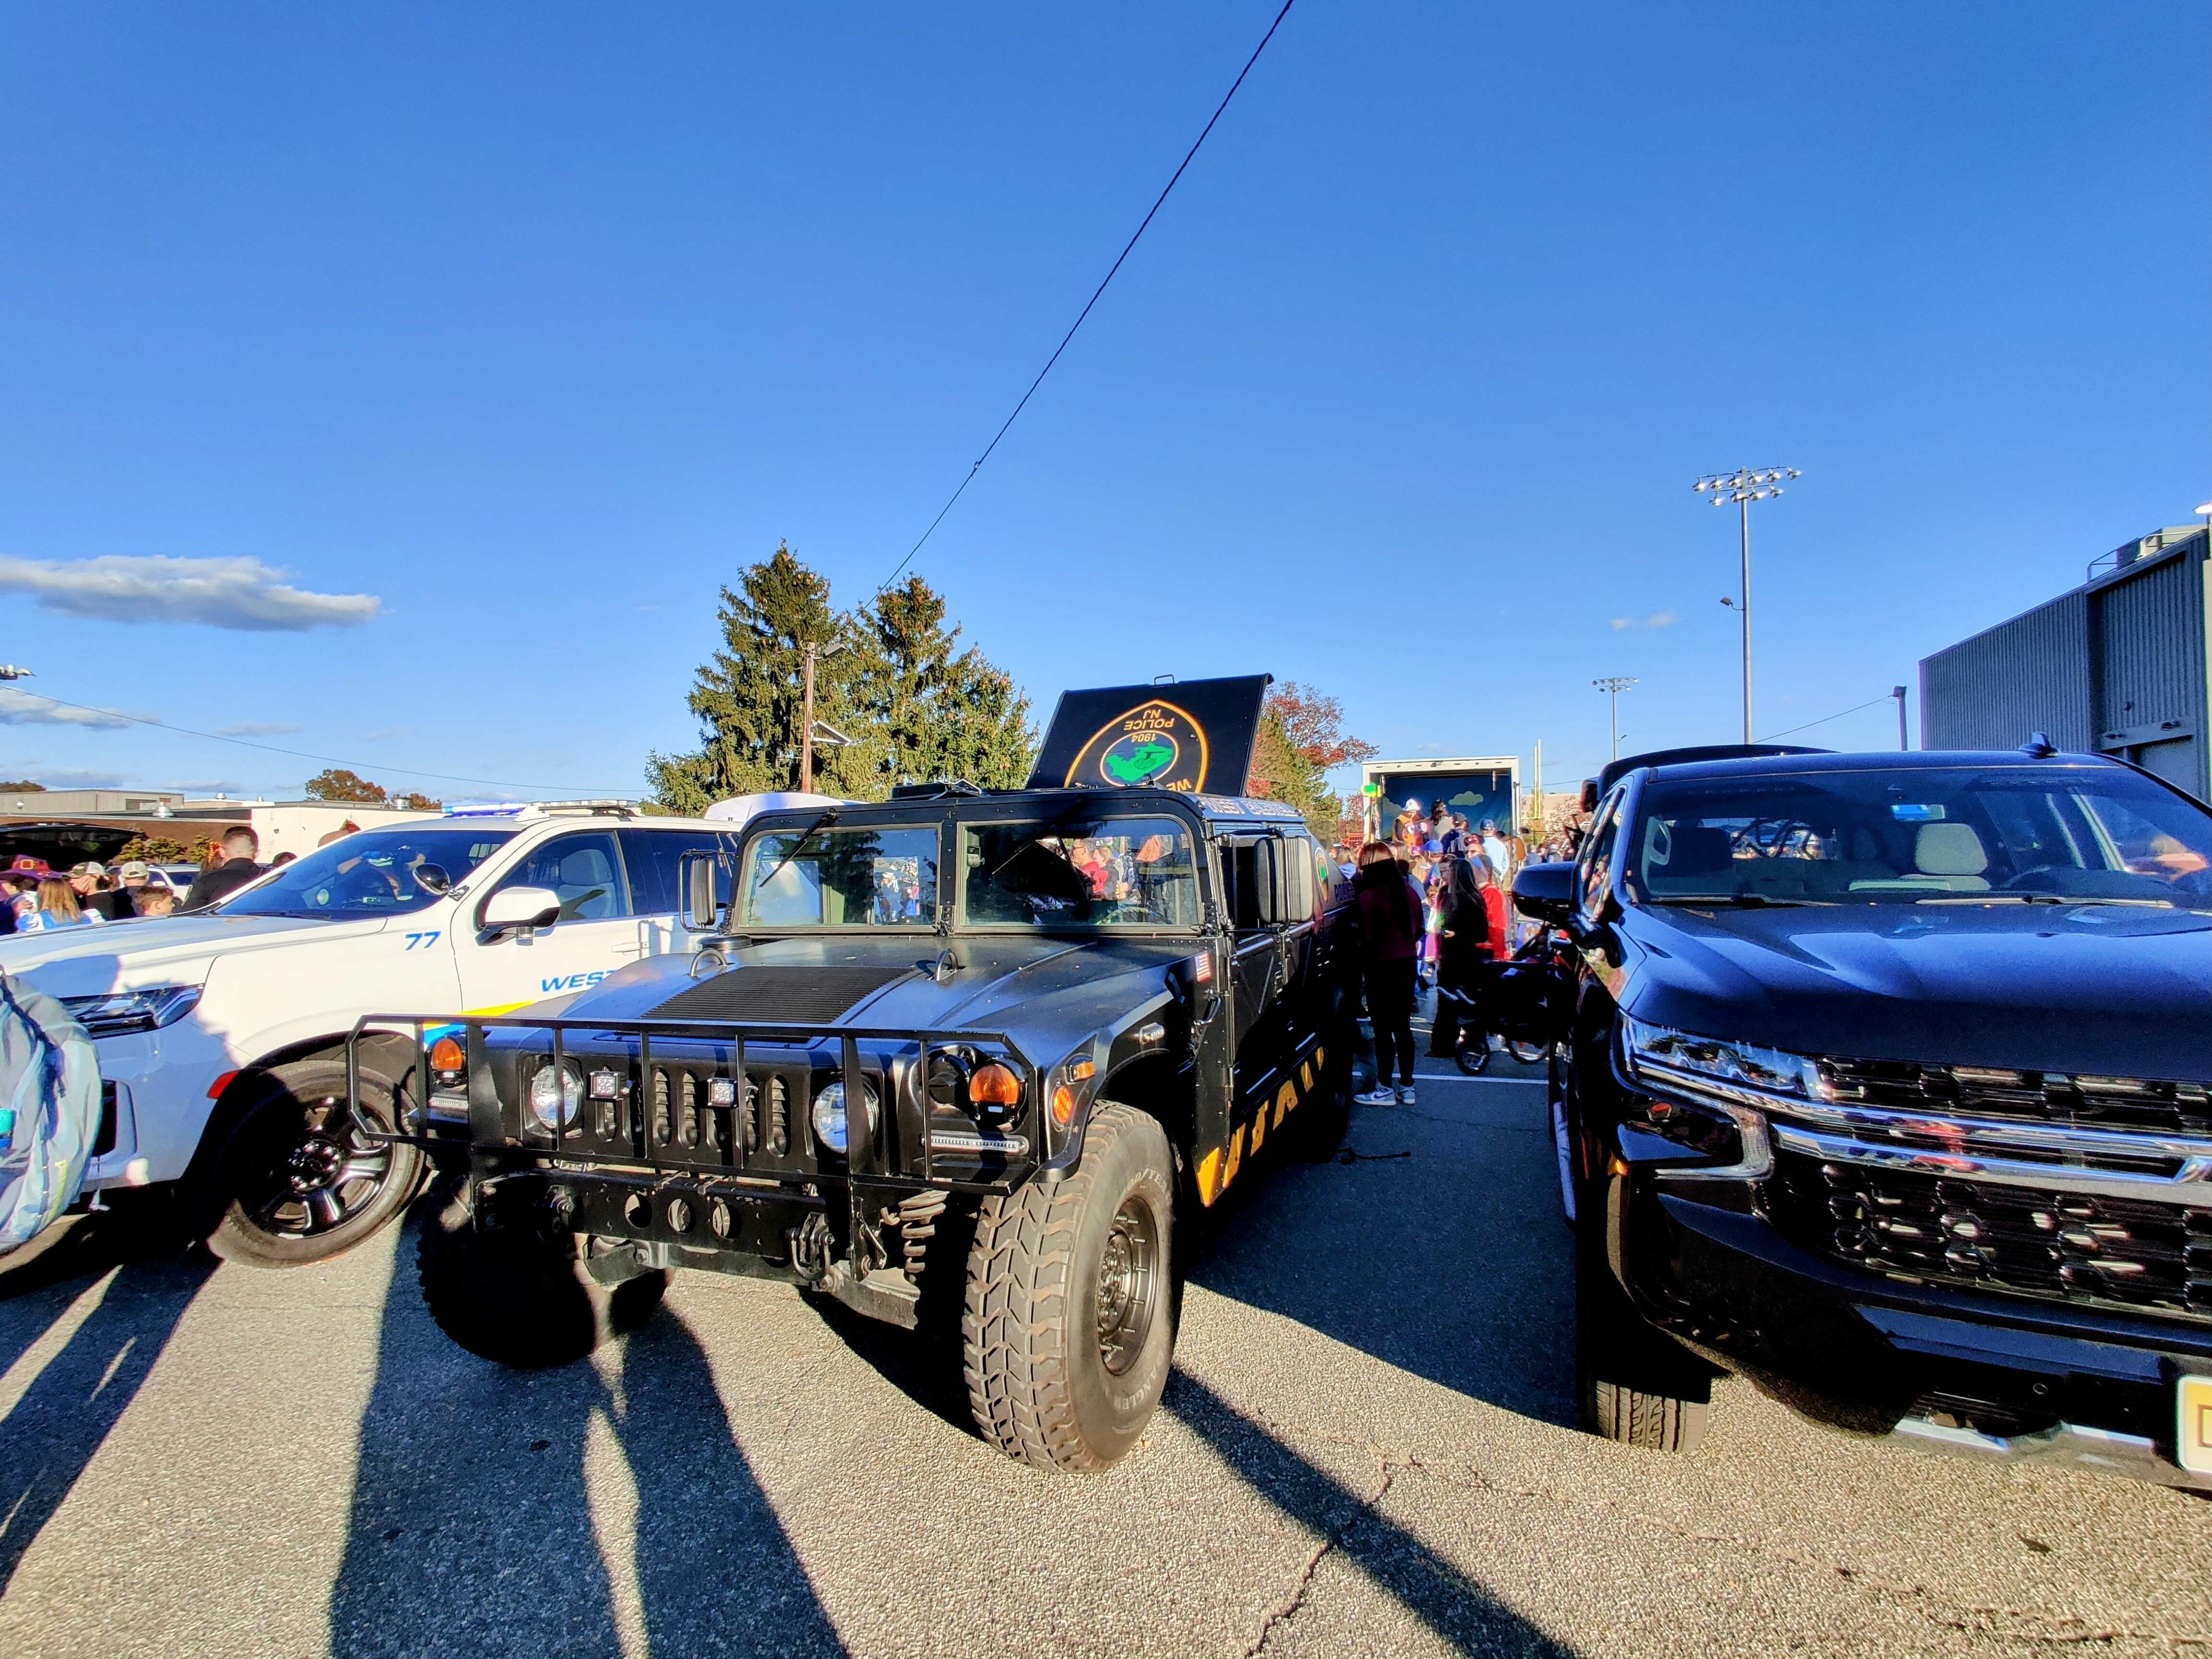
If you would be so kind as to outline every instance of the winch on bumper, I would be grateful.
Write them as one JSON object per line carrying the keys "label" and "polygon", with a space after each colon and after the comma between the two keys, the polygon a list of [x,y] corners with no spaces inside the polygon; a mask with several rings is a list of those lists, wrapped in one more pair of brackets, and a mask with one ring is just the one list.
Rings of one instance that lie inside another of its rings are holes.
{"label": "winch on bumper", "polygon": [[645,1273],[678,1267],[790,1280],[817,1289],[872,1316],[913,1328],[935,1224],[954,1194],[988,1194],[1064,1174],[1077,1149],[1047,1144],[1047,1086],[1081,1084],[1044,1073],[1002,1031],[920,1031],[801,1023],[479,1017],[446,1021],[374,1014],[358,1022],[349,1044],[349,1069],[364,1035],[401,1029],[411,1031],[436,1088],[404,1136],[454,1158],[465,1124],[467,1200],[477,1228],[570,1235],[592,1279],[610,1285]]}

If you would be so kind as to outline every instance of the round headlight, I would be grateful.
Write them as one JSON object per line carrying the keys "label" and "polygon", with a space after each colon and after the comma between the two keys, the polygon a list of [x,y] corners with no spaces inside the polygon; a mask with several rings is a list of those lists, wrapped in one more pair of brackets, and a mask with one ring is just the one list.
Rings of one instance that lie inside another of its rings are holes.
{"label": "round headlight", "polygon": [[[831,1083],[815,1097],[811,1109],[811,1121],[817,1141],[840,1154],[847,1151],[848,1137],[845,1087],[842,1080]],[[866,1132],[872,1135],[876,1123],[877,1095],[873,1085],[864,1080],[862,1085]]]}
{"label": "round headlight", "polygon": [[549,1132],[558,1133],[574,1119],[582,1092],[582,1079],[574,1066],[564,1066],[557,1075],[555,1067],[550,1062],[540,1066],[532,1079],[528,1097],[529,1110],[539,1125]]}

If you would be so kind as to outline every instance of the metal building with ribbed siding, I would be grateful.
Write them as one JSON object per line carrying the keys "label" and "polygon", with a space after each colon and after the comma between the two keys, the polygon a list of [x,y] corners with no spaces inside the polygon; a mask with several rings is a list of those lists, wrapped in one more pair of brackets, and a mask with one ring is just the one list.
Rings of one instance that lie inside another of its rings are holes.
{"label": "metal building with ribbed siding", "polygon": [[2039,730],[2063,750],[2108,752],[2136,763],[2202,799],[2212,799],[2212,775],[2208,775],[2208,717],[2212,715],[2212,583],[2208,583],[2208,533],[2202,525],[2165,529],[2125,544],[2091,563],[2083,586],[1923,659],[1920,663],[1921,738],[1925,748],[2009,749]]}

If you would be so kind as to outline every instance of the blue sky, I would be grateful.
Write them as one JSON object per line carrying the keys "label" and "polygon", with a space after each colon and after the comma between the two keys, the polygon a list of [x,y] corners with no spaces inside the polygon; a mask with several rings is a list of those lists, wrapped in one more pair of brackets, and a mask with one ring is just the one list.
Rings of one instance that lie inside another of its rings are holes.
{"label": "blue sky", "polygon": [[[0,655],[38,671],[0,709],[0,775],[291,793],[319,763],[24,702],[24,691],[336,757],[392,785],[483,796],[434,772],[550,792],[638,791],[645,752],[690,745],[685,689],[714,640],[716,586],[785,539],[854,601],[890,573],[1004,417],[1163,184],[1274,12],[1271,3],[1103,7],[0,7]],[[1917,658],[2078,582],[2087,560],[2212,495],[2206,9],[2199,5],[1358,7],[1304,0],[1058,369],[916,563],[1044,712],[1062,685],[1266,670],[1340,695],[1355,730],[1397,756],[1546,751],[1554,787],[1605,758],[1605,673],[1639,677],[1621,712],[1629,747],[1733,738],[1738,728],[1734,516],[1700,507],[1691,479],[1735,464],[1798,465],[1805,477],[1755,517],[1759,731],[1769,734],[1917,682]],[[1836,747],[1894,743],[1888,702],[1802,734]]]}

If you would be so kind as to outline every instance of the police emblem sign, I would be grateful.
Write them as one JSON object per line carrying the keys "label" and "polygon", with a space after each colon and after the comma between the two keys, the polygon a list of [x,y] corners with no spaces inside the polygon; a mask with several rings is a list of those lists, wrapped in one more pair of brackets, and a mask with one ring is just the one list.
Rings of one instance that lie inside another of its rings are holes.
{"label": "police emblem sign", "polygon": [[1029,787],[1153,787],[1229,795],[1243,794],[1265,691],[1273,677],[1261,675],[1141,686],[1088,689],[1061,694],[1028,783]]}

